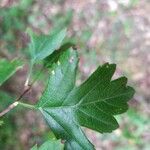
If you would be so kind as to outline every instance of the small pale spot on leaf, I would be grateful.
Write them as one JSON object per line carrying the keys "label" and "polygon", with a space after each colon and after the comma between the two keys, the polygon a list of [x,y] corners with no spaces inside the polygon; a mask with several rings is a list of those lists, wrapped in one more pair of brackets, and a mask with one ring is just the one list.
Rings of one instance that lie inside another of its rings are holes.
{"label": "small pale spot on leaf", "polygon": [[69,60],[70,64],[71,63],[74,61],[74,57],[71,57]]}
{"label": "small pale spot on leaf", "polygon": [[58,60],[57,64],[60,65],[60,62]]}
{"label": "small pale spot on leaf", "polygon": [[52,74],[55,75],[54,69],[53,71],[52,69]]}
{"label": "small pale spot on leaf", "polygon": [[109,68],[109,65],[107,65],[106,68]]}

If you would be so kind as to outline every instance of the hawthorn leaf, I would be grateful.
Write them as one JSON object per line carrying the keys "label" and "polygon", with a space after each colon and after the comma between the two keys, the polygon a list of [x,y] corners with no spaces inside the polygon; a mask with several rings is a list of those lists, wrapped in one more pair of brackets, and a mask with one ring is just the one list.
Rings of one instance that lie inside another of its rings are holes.
{"label": "hawthorn leaf", "polygon": [[29,34],[31,39],[31,42],[29,46],[31,57],[31,63],[32,65],[41,60],[42,60],[48,56],[54,52],[52,51],[54,51],[60,47],[62,42],[65,37],[66,33],[66,29],[61,29],[63,30],[59,31],[52,35],[46,35],[38,36],[32,33]]}
{"label": "hawthorn leaf", "polygon": [[94,73],[83,83],[79,86],[75,86],[76,74],[77,67],[78,63],[78,56],[76,51],[70,48],[60,55],[58,62],[53,64],[51,70],[51,74],[46,88],[40,100],[36,106],[42,113],[47,122],[57,138],[65,139],[65,149],[68,150],[86,150],[92,150],[95,148],[87,138],[81,128],[83,126],[92,129],[101,133],[111,132],[119,127],[119,126],[114,116],[115,115],[123,113],[128,110],[128,106],[127,102],[133,97],[134,93],[134,89],[128,86],[126,86],[127,82],[127,78],[123,77],[113,80],[111,79],[116,69],[116,65],[107,63],[103,65],[98,67]]}
{"label": "hawthorn leaf", "polygon": [[0,62],[0,86],[8,79],[19,69],[22,67],[22,62],[19,60],[15,59],[11,61],[9,61],[5,59],[1,59]]}
{"label": "hawthorn leaf", "polygon": [[63,150],[64,145],[62,144],[60,140],[51,140],[47,141],[38,148],[36,144],[31,150]]}
{"label": "hawthorn leaf", "polygon": [[44,59],[44,66],[47,68],[51,68],[51,67],[54,62],[57,62],[61,54],[66,50],[70,48],[76,46],[74,44],[70,42],[68,42],[64,43],[57,51],[55,51],[50,55]]}

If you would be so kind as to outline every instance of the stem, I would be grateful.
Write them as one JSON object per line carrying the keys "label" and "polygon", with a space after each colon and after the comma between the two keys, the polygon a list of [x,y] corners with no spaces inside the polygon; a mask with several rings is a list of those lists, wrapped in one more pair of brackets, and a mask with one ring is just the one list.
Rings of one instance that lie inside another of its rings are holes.
{"label": "stem", "polygon": [[4,110],[0,113],[0,117],[1,117],[7,113],[11,110],[15,108],[18,104],[18,102],[15,102],[10,105]]}
{"label": "stem", "polygon": [[31,90],[29,89],[31,89],[33,84],[32,84],[25,90],[24,91],[15,101],[20,101],[26,93],[29,93],[27,92]]}
{"label": "stem", "polygon": [[28,86],[29,84],[30,78],[32,74],[33,63],[31,62],[29,69],[29,70],[26,81],[25,82],[25,86]]}
{"label": "stem", "polygon": [[37,108],[33,105],[28,104],[26,103],[18,102],[18,105],[31,109],[35,109]]}
{"label": "stem", "polygon": [[28,88],[24,90],[20,96],[15,100],[15,102],[10,105],[5,109],[1,112],[0,113],[0,117],[4,116],[6,114],[11,110],[15,108],[18,104],[23,106],[27,108],[34,109],[35,109],[37,108],[32,105],[24,103],[19,102],[23,97],[26,93],[29,93],[27,92],[31,90],[29,89],[31,89],[33,85],[39,77],[44,68],[45,67],[43,67],[37,76],[28,87]]}
{"label": "stem", "polygon": [[4,110],[0,113],[0,117],[1,117],[13,109],[17,106],[19,105],[24,107],[27,108],[31,109],[35,109],[37,108],[33,105],[31,105],[29,104],[16,101],[17,102],[15,102],[10,105]]}

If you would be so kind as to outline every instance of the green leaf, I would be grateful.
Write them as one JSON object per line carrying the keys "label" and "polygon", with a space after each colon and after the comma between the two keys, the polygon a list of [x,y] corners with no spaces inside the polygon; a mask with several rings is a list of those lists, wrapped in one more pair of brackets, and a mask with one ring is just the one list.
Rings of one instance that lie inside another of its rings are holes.
{"label": "green leaf", "polygon": [[15,101],[13,99],[15,98],[13,98],[7,93],[3,91],[0,91],[0,113],[2,111],[7,107]]}
{"label": "green leaf", "polygon": [[44,59],[44,66],[47,68],[51,68],[51,67],[54,62],[57,62],[61,54],[66,50],[70,48],[76,46],[74,44],[70,42],[68,42],[64,43],[57,51],[55,51],[50,55]]}
{"label": "green leaf", "polygon": [[32,147],[31,150],[38,150],[38,149],[37,145],[36,145]]}
{"label": "green leaf", "polygon": [[22,67],[22,63],[18,60],[16,60],[16,59],[11,61],[11,62],[5,59],[1,59],[0,62],[0,86],[9,78],[19,69]]}
{"label": "green leaf", "polygon": [[59,58],[57,63],[54,63],[51,69],[51,73],[46,89],[37,105],[37,106],[42,113],[49,125],[51,129],[54,133],[57,138],[66,139],[65,149],[74,150],[78,149],[79,150],[91,150],[95,147],[89,142],[81,128],[81,126],[87,127],[101,133],[107,132],[111,132],[119,127],[114,115],[120,114],[126,111],[128,108],[127,102],[133,97],[134,93],[134,89],[126,85],[127,79],[124,77],[118,78],[120,79],[111,80],[116,68],[116,64],[109,64],[107,63],[97,68],[97,69],[84,83],[77,87],[75,86],[76,72],[77,68],[78,60],[77,52],[71,49],[69,49],[62,54]]}
{"label": "green leaf", "polygon": [[66,29],[64,29],[52,35],[46,35],[38,36],[32,33],[30,33],[31,42],[29,46],[30,50],[31,58],[32,65],[37,62],[41,60],[42,60],[48,56],[54,52],[52,51],[54,51],[60,47],[62,42],[65,37],[66,33]]}
{"label": "green leaf", "polygon": [[60,140],[52,140],[50,141],[51,140],[47,141],[38,148],[36,144],[31,150],[62,150],[64,146],[63,145]]}

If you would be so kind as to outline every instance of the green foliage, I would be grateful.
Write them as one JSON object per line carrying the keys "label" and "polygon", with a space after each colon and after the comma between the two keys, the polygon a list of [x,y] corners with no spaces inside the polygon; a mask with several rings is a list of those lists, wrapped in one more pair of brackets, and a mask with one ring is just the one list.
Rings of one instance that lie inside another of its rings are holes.
{"label": "green foliage", "polygon": [[3,91],[0,91],[0,105],[1,103],[0,107],[0,111],[1,111],[10,104],[12,103],[12,97],[7,93]]}
{"label": "green foliage", "polygon": [[11,61],[11,62],[5,59],[1,59],[0,62],[0,87],[3,83],[4,82],[10,77],[21,67],[22,67],[22,63],[18,60],[14,59],[16,60]]}
{"label": "green foliage", "polygon": [[53,64],[51,70],[51,74],[49,79],[48,84],[44,93],[37,105],[47,121],[50,127],[55,134],[57,138],[61,138],[67,140],[65,147],[67,149],[95,149],[92,145],[88,140],[82,131],[81,126],[84,126],[100,132],[100,133],[109,132],[118,128],[118,124],[113,115],[120,114],[124,112],[128,109],[127,101],[133,97],[134,91],[131,87],[127,86],[126,87],[127,79],[124,77],[111,81],[112,76],[114,73],[117,65],[111,64],[105,64],[101,66],[82,84],[78,87],[75,86],[76,71],[78,62],[77,52],[71,49],[68,49],[62,54],[58,60],[58,62]]}
{"label": "green foliage", "polygon": [[38,148],[36,144],[31,150],[62,150],[64,146],[63,145],[60,140],[52,140],[50,141],[51,140],[47,141]]}
{"label": "green foliage", "polygon": [[[30,108],[35,108],[40,110],[51,129],[55,135],[57,139],[61,139],[65,140],[65,144],[64,149],[69,150],[92,150],[95,148],[85,135],[81,127],[86,127],[101,133],[111,132],[119,127],[119,126],[114,116],[126,112],[128,108],[127,102],[133,97],[134,93],[134,89],[126,85],[127,83],[127,78],[123,77],[113,80],[111,80],[114,73],[116,69],[116,65],[107,63],[103,65],[98,67],[94,73],[83,83],[79,86],[75,86],[76,80],[76,75],[78,63],[79,60],[77,51],[70,47],[73,45],[67,43],[61,46],[62,42],[65,37],[66,33],[66,29],[56,32],[51,35],[46,35],[38,36],[34,34],[30,34],[31,38],[31,42],[29,46],[30,50],[31,58],[31,71],[34,64],[42,60],[45,68],[50,68],[51,71],[47,86],[42,96],[39,101],[35,106],[27,104],[22,103],[18,103],[25,107]],[[5,60],[1,60],[0,64],[0,85],[11,76],[21,65],[20,61],[15,60],[11,62],[11,63]],[[47,149],[53,149],[53,147],[57,149],[62,149],[62,146],[60,146],[60,141],[51,142],[49,141],[44,144],[39,148],[40,150]],[[31,150],[38,150],[37,145]]]}
{"label": "green foliage", "polygon": [[34,147],[33,146],[31,150],[62,150],[64,146],[63,145],[60,140],[51,140],[47,141],[38,148],[36,144]]}
{"label": "green foliage", "polygon": [[58,60],[60,56],[60,54],[61,56],[63,52],[68,49],[75,46],[74,45],[74,44],[70,42],[67,42],[61,46],[58,50],[53,52],[52,54],[45,58],[43,62],[44,62],[44,66],[47,68],[51,68],[53,64],[54,62],[55,64]]}
{"label": "green foliage", "polygon": [[[19,135],[16,133],[14,135],[14,131],[16,131],[18,127],[14,122],[15,119],[14,114],[15,113],[10,112],[12,113],[9,113],[5,118],[4,116],[2,121],[0,121],[0,149],[4,150],[11,149],[12,149],[13,146],[16,145],[16,150],[20,150],[18,149],[17,149],[20,145],[19,141],[17,140],[20,138],[16,137]],[[5,144],[6,143],[8,144]]]}
{"label": "green foliage", "polygon": [[31,40],[31,44],[29,45],[31,57],[31,63],[33,64],[41,60],[42,60],[48,56],[54,52],[52,51],[54,51],[60,47],[62,42],[65,37],[66,33],[66,29],[64,29],[52,35],[48,35],[38,36],[32,33],[31,35],[30,33]]}
{"label": "green foliage", "polygon": [[[1,126],[0,124],[0,149],[4,150],[11,149],[12,149],[13,146],[16,145],[16,150],[18,150],[19,145],[20,147],[17,137],[17,133],[14,134],[14,131],[16,131],[18,127],[17,126],[14,122],[15,118],[14,116],[15,114],[15,110],[14,110],[12,111],[10,112],[12,113],[8,113],[6,117],[5,115],[2,119],[2,121],[0,117]],[[12,104],[14,98],[13,98],[7,93],[0,90],[0,112],[2,111],[11,104]],[[3,144],[6,143],[8,144]],[[18,111],[17,112],[18,114]]]}

